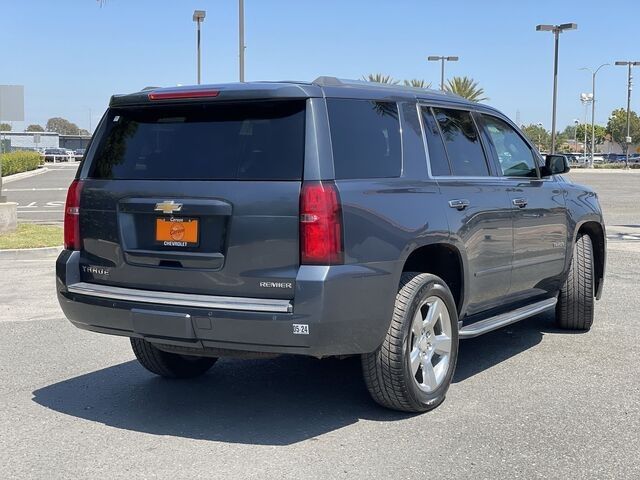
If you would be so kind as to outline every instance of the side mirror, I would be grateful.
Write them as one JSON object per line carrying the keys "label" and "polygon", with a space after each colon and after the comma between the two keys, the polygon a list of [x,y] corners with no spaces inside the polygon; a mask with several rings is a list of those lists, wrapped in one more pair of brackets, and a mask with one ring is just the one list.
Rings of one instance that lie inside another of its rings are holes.
{"label": "side mirror", "polygon": [[545,162],[545,166],[541,169],[542,176],[548,176],[562,174],[569,172],[570,168],[567,157],[564,155],[550,155],[552,154],[546,156]]}

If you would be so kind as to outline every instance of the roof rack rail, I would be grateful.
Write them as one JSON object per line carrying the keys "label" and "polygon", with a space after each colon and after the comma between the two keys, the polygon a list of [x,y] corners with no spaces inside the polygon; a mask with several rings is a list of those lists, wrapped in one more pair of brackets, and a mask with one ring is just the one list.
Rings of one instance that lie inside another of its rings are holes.
{"label": "roof rack rail", "polygon": [[337,78],[338,77],[326,76],[319,76],[314,80],[310,83],[320,86],[339,86],[344,85],[344,82]]}

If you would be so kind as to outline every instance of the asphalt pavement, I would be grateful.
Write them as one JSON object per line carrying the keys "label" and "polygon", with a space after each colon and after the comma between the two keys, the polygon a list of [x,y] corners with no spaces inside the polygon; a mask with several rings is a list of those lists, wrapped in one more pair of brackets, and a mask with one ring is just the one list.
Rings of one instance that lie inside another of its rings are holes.
{"label": "asphalt pavement", "polygon": [[360,376],[358,359],[318,360],[289,356],[271,360],[221,360],[204,378],[186,381],[168,381],[153,376],[136,364],[127,339],[80,331],[65,321],[54,297],[53,256],[1,262],[0,287],[0,478],[54,479],[59,478],[282,479],[328,478],[399,479],[419,478],[526,479],[640,479],[640,300],[636,290],[640,280],[640,241],[634,230],[640,227],[640,210],[636,207],[638,176],[617,173],[577,172],[571,178],[597,186],[609,222],[608,269],[603,299],[597,303],[594,327],[587,334],[555,330],[551,314],[544,314],[461,344],[456,376],[444,404],[426,415],[406,415],[378,408],[369,398]]}
{"label": "asphalt pavement", "polygon": [[13,181],[3,186],[3,194],[7,196],[8,201],[18,203],[18,222],[53,224],[59,224],[63,222],[63,213],[67,190],[75,175],[80,162],[65,162],[54,164],[50,163],[46,165],[46,172],[23,179]]}

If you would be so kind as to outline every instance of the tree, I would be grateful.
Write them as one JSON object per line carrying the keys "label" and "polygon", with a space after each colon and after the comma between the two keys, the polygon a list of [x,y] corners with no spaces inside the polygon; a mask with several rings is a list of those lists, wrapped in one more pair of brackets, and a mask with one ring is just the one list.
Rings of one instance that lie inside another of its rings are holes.
{"label": "tree", "polygon": [[458,95],[475,102],[480,102],[488,99],[489,98],[484,96],[484,90],[478,86],[478,82],[469,77],[465,76],[463,77],[454,77],[448,80],[445,86],[445,90]]}
{"label": "tree", "polygon": [[[606,128],[607,133],[611,134],[613,141],[617,143],[621,146],[624,153],[626,154],[629,145],[626,143],[627,129],[627,118],[626,109],[621,108],[613,111],[609,118]],[[640,139],[640,119],[635,112],[631,111],[630,114],[630,130],[629,134],[632,138],[632,142],[638,142]]]}
{"label": "tree", "polygon": [[551,134],[547,130],[540,126],[535,124],[529,124],[531,125],[522,126],[521,129],[534,145],[538,146],[538,150],[547,150],[550,148],[550,144]]}
{"label": "tree", "polygon": [[0,131],[10,131],[12,130],[12,126],[10,124],[6,123],[0,123]]}
{"label": "tree", "polygon": [[[590,124],[579,124],[577,127],[577,141],[580,142],[580,141],[584,142],[585,134],[585,127],[586,129],[586,133],[587,143],[585,147],[584,151],[591,151],[591,145],[592,129]],[[607,134],[606,128],[600,125],[594,125],[595,131],[595,146],[603,143]]]}
{"label": "tree", "polygon": [[76,124],[72,123],[65,119],[60,117],[55,117],[49,119],[46,124],[46,131],[51,132],[55,132],[64,135],[78,135],[80,129]]}
{"label": "tree", "polygon": [[78,134],[82,136],[89,136],[91,135],[89,131],[85,129],[79,129],[79,133]]}
{"label": "tree", "polygon": [[27,132],[43,132],[45,131],[43,127],[41,125],[35,124],[31,124],[27,126],[25,130]]}
{"label": "tree", "polygon": [[367,76],[363,76],[362,79],[366,81],[370,82],[395,85],[399,83],[399,81],[394,79],[389,75],[385,75],[380,73],[374,74],[368,74]]}
{"label": "tree", "polygon": [[413,79],[409,80],[404,80],[404,85],[416,88],[420,88],[427,89],[431,88],[431,83],[426,81],[422,79]]}

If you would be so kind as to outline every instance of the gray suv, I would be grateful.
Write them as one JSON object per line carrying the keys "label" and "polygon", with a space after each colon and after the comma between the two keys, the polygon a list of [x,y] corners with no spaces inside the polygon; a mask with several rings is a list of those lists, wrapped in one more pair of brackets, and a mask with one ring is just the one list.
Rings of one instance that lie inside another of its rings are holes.
{"label": "gray suv", "polygon": [[144,368],[163,377],[186,378],[204,374],[221,357],[251,358],[287,354],[321,357],[360,355],[365,382],[375,402],[390,408],[414,413],[429,410],[442,403],[455,371],[459,339],[470,338],[554,308],[560,328],[588,330],[593,322],[594,300],[601,296],[605,266],[605,231],[597,194],[560,176],[569,170],[564,156],[540,157],[534,146],[507,117],[490,107],[439,92],[322,77],[311,83],[281,82],[149,89],[112,98],[68,194],[65,210],[65,248],[57,260],[57,297],[68,320],[81,329],[130,337],[134,353]]}

